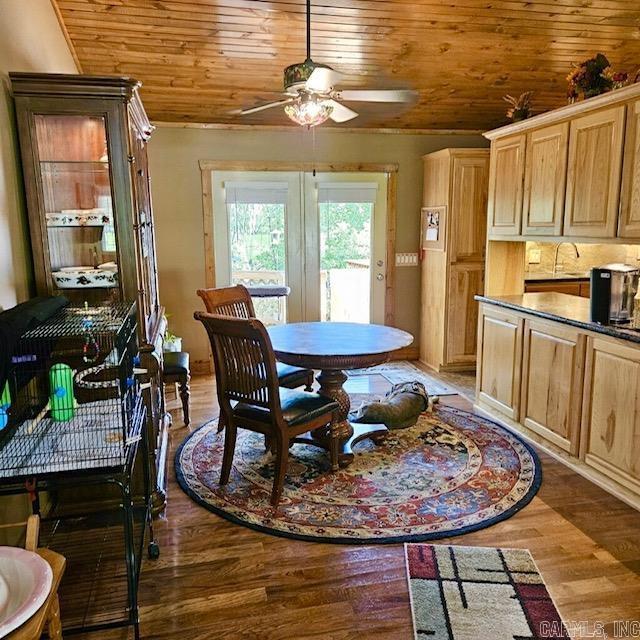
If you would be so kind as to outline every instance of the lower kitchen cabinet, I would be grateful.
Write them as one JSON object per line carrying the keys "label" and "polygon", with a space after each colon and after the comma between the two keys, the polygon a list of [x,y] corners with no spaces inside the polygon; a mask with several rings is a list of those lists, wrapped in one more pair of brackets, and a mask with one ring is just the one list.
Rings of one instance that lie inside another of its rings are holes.
{"label": "lower kitchen cabinet", "polygon": [[571,327],[535,319],[528,319],[524,322],[520,420],[523,425],[570,454],[578,455],[586,335]]}
{"label": "lower kitchen cabinet", "polygon": [[581,456],[586,464],[635,492],[640,493],[640,349],[636,346],[628,346],[591,337],[588,341],[585,377]]}
{"label": "lower kitchen cabinet", "polygon": [[479,355],[479,370],[477,376],[477,399],[516,422],[519,416],[519,406],[523,320],[517,314],[482,304],[478,335]]}

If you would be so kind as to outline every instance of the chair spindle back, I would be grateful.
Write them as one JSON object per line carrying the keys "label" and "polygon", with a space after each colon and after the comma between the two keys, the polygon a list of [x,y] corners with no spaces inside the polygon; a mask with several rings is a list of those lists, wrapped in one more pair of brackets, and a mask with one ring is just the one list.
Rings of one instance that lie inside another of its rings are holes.
{"label": "chair spindle back", "polygon": [[277,376],[275,358],[269,336],[263,324],[255,318],[234,318],[217,314],[196,312],[193,317],[203,324],[208,334],[214,355],[219,400],[225,410],[230,411],[230,401],[234,400],[280,412]]}
{"label": "chair spindle back", "polygon": [[242,285],[236,285],[231,287],[202,289],[197,290],[197,295],[202,298],[208,313],[216,314],[238,318],[251,318],[255,317],[255,312],[252,300],[247,288]]}

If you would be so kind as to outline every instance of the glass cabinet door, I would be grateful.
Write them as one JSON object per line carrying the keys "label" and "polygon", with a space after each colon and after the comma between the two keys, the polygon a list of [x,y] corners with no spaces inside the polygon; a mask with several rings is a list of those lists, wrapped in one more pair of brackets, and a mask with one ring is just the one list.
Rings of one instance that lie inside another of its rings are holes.
{"label": "glass cabinet door", "polygon": [[120,293],[117,254],[116,226],[113,204],[110,163],[107,140],[107,129],[105,117],[96,115],[72,115],[36,114],[34,118],[42,196],[43,213],[48,243],[48,259],[53,292],[58,290],[72,299],[87,300],[93,303],[103,300],[119,300]]}

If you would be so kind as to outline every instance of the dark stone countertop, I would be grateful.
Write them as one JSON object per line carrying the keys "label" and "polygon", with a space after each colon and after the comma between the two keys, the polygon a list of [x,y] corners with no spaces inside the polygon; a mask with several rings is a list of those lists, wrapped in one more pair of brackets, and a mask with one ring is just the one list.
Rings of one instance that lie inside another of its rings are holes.
{"label": "dark stone countertop", "polygon": [[500,296],[474,296],[478,301],[524,313],[594,332],[640,344],[640,328],[630,328],[638,325],[631,324],[623,325],[601,325],[590,321],[590,303],[589,299],[577,296],[553,292],[543,292],[539,293],[525,293],[520,295]]}

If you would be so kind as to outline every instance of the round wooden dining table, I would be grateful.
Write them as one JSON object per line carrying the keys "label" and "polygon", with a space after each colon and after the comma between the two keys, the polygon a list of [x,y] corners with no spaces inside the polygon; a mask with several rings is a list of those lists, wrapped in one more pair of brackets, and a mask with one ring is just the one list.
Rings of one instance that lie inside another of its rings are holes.
{"label": "round wooden dining table", "polygon": [[410,345],[413,341],[413,336],[405,331],[381,325],[339,322],[306,322],[270,326],[268,330],[276,357],[281,362],[292,365],[320,370],[317,380],[320,386],[318,393],[331,398],[337,402],[340,408],[336,422],[329,427],[314,430],[307,436],[298,438],[294,441],[317,445],[330,450],[332,433],[337,435],[339,442],[339,466],[348,466],[354,459],[352,448],[357,442],[370,437],[374,442],[382,440],[389,430],[382,424],[349,423],[350,398],[343,386],[348,377],[343,371],[370,367],[389,361],[393,352]]}

